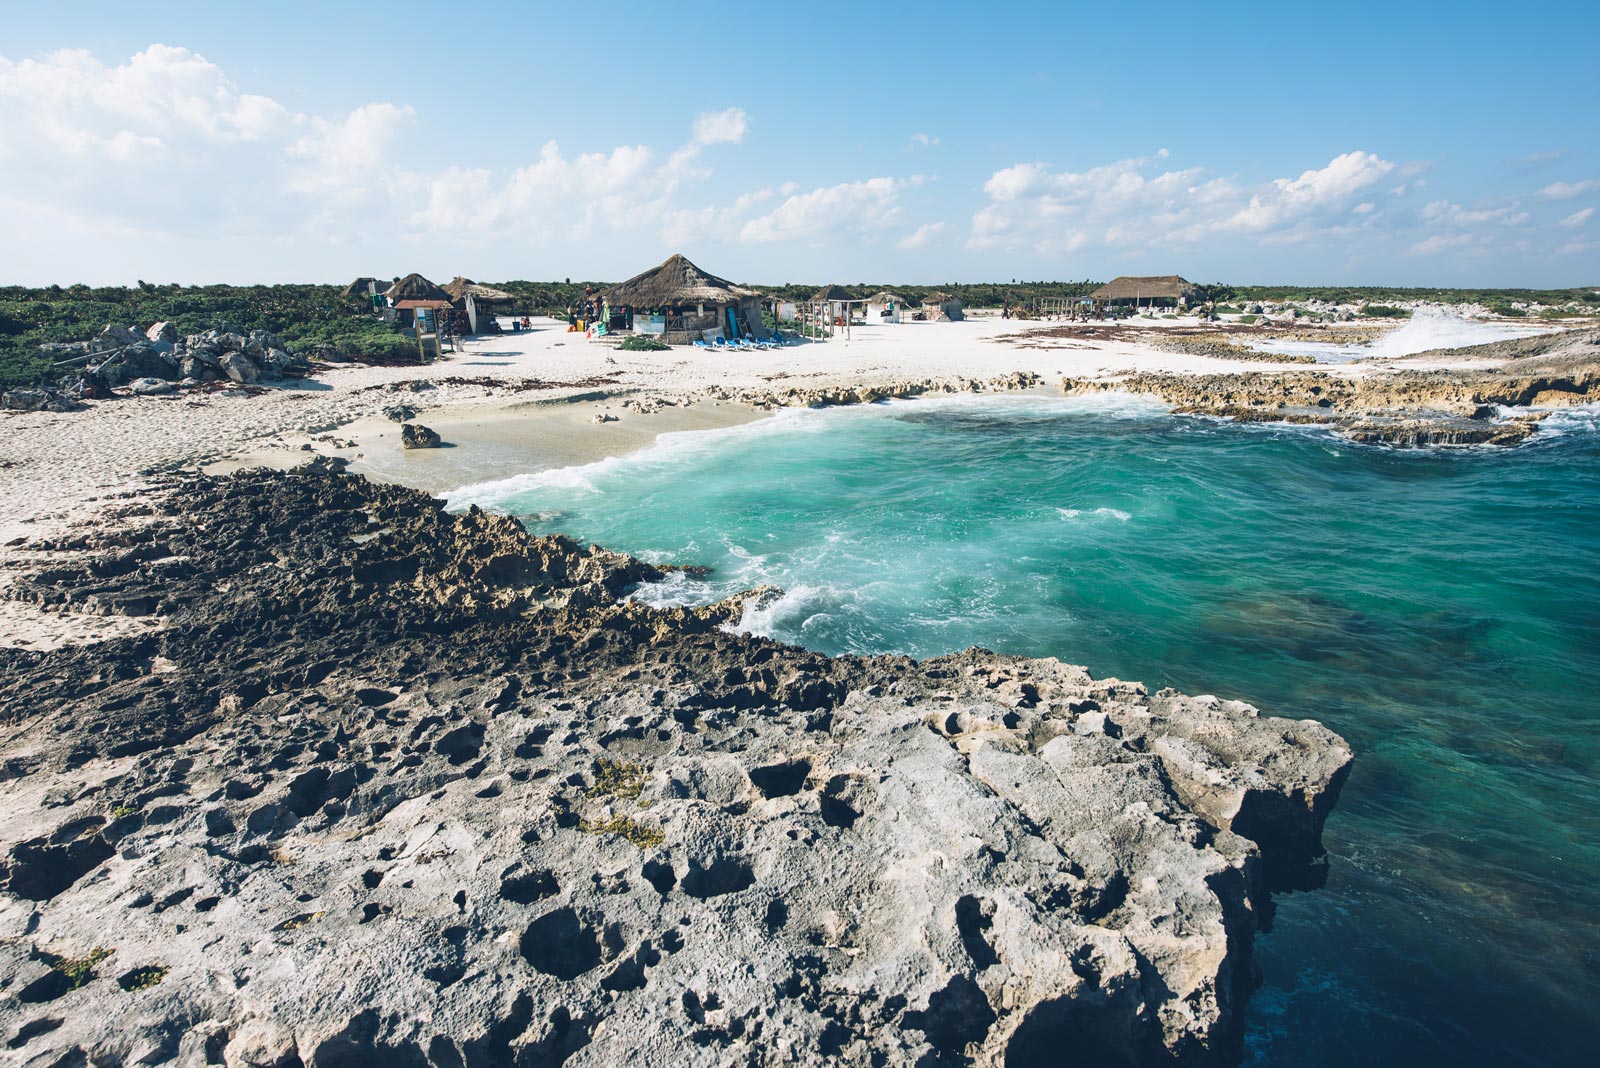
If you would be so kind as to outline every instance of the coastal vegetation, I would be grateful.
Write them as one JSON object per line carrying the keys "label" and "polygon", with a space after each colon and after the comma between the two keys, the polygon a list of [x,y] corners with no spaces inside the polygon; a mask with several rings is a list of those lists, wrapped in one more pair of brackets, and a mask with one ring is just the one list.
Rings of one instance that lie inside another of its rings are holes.
{"label": "coastal vegetation", "polygon": [[109,324],[144,326],[159,321],[173,322],[179,336],[200,332],[227,322],[247,330],[264,329],[276,334],[291,346],[346,358],[384,360],[415,357],[415,342],[405,337],[398,328],[373,316],[365,300],[342,296],[342,287],[328,285],[186,286],[141,282],[131,287],[52,286],[43,288],[0,287],[0,389],[33,384],[52,378],[51,360],[38,351],[42,343],[77,341],[95,337]]}

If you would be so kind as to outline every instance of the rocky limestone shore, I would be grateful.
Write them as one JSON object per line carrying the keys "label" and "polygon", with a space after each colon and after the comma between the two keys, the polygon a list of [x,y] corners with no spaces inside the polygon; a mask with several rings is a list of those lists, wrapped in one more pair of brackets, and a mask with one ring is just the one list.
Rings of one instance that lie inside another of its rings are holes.
{"label": "rocky limestone shore", "polygon": [[[1298,371],[1195,375],[1140,373],[1109,379],[1063,379],[1062,388],[1068,394],[1121,391],[1154,395],[1173,405],[1175,412],[1257,422],[1284,422],[1333,426],[1350,439],[1368,443],[1408,446],[1447,445],[1515,445],[1532,436],[1549,408],[1600,401],[1600,330],[1586,330],[1499,342],[1463,349],[1428,352],[1388,362],[1387,369],[1358,377],[1333,371]],[[1423,370],[1429,362],[1445,356],[1466,366]]]}
{"label": "rocky limestone shore", "polygon": [[157,616],[160,630],[47,653],[0,650],[0,1035],[15,1064],[442,1065],[982,1064],[1221,1064],[1236,1057],[1256,934],[1269,925],[1273,889],[1316,885],[1322,827],[1351,763],[1346,744],[1315,722],[1262,717],[1246,705],[1094,678],[1083,668],[974,650],[936,659],[829,657],[728,631],[750,594],[708,608],[659,610],[623,598],[664,569],[476,511],[454,516],[419,492],[368,483],[324,462],[295,472],[179,479],[76,532],[15,550],[33,555],[3,595],[56,610]]}

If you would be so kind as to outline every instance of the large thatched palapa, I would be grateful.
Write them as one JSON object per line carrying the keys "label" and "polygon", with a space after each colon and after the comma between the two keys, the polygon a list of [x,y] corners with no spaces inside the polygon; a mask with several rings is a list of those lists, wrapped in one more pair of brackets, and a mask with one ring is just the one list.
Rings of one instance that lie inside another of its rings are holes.
{"label": "large thatched palapa", "polygon": [[704,271],[680,254],[675,254],[655,268],[603,290],[600,297],[613,309],[632,308],[636,332],[662,335],[668,342],[682,344],[719,335],[726,337],[766,336],[761,317],[762,294]]}
{"label": "large thatched palapa", "polygon": [[1093,291],[1091,298],[1106,304],[1129,302],[1137,304],[1159,304],[1165,306],[1182,306],[1193,301],[1197,294],[1196,286],[1177,275],[1164,276],[1127,276],[1119,277]]}

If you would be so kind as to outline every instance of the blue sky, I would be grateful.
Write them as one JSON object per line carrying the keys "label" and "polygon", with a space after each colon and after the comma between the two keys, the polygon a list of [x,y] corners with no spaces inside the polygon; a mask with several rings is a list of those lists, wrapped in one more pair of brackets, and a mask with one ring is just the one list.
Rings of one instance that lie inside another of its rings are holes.
{"label": "blue sky", "polygon": [[605,5],[476,3],[457,19],[448,5],[87,3],[7,10],[0,65],[0,283],[332,280],[420,271],[433,277],[620,279],[681,250],[714,272],[757,283],[1107,278],[1120,273],[1181,273],[1195,281],[1556,286],[1600,283],[1600,146],[1591,131],[1600,93],[1590,10],[1575,3],[1266,5],[1144,3],[1130,16],[1102,4],[880,5],[812,14],[803,5]]}

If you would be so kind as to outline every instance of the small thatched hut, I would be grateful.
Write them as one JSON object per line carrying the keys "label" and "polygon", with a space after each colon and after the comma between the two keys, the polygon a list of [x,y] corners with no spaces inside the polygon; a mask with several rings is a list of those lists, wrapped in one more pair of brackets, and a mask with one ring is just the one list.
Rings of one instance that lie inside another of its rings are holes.
{"label": "small thatched hut", "polygon": [[495,308],[510,303],[516,299],[513,294],[488,286],[478,284],[465,277],[458,276],[441,288],[450,300],[455,312],[466,317],[471,334],[479,334],[479,318],[485,318],[485,328],[496,313]]}
{"label": "small thatched hut", "polygon": [[931,321],[960,321],[964,319],[962,300],[947,293],[938,292],[924,296],[922,306],[925,318]]}
{"label": "small thatched hut", "polygon": [[374,277],[363,276],[354,280],[341,294],[345,297],[359,298],[370,302],[374,296],[383,294],[391,285],[391,280]]}
{"label": "small thatched hut", "polygon": [[1165,276],[1121,276],[1095,290],[1090,297],[1103,304],[1132,303],[1136,306],[1184,307],[1195,299],[1197,291],[1194,285],[1178,275]]}
{"label": "small thatched hut", "polygon": [[412,273],[398,280],[384,290],[383,294],[393,312],[396,321],[407,328],[415,324],[414,307],[399,308],[400,301],[449,301],[449,296],[439,287],[418,273]]}
{"label": "small thatched hut", "polygon": [[868,323],[901,323],[908,302],[902,297],[889,291],[881,291],[866,298],[866,319]]}
{"label": "small thatched hut", "polygon": [[601,297],[615,313],[623,307],[632,310],[635,331],[661,336],[670,343],[684,344],[721,335],[729,338],[766,336],[761,315],[762,293],[707,273],[680,254],[674,254],[659,266],[601,291]]}

